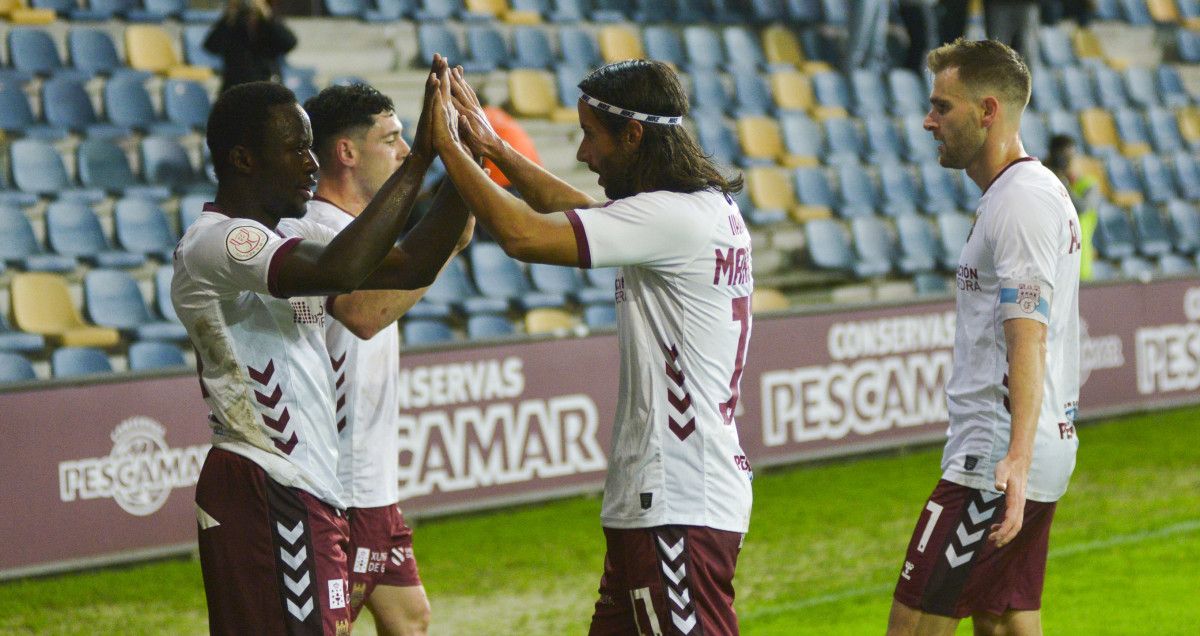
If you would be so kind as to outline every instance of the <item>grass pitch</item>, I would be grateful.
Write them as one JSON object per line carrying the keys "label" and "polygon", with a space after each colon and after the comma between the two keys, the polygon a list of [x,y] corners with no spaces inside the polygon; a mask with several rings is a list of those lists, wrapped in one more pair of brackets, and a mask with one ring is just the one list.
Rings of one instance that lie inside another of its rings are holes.
{"label": "grass pitch", "polygon": [[[1048,635],[1200,634],[1200,407],[1109,420],[1082,427],[1079,460],[1071,487],[1055,515],[1042,619]],[[751,530],[740,558],[736,583],[743,633],[752,636],[882,634],[906,544],[925,499],[937,480],[940,449],[923,449],[898,454],[759,472]],[[584,635],[604,557],[597,496],[480,514],[427,521],[417,526],[416,549],[434,610],[434,635]],[[171,561],[0,584],[0,634],[206,634],[205,607],[198,563],[192,559]],[[368,620],[356,625],[355,634],[375,633]],[[970,634],[968,620],[958,633]]]}

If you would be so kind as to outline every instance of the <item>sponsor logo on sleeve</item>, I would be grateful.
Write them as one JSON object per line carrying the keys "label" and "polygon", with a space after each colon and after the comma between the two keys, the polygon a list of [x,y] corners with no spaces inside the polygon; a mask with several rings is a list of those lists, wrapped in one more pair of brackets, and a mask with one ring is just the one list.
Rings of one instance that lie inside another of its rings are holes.
{"label": "sponsor logo on sleeve", "polygon": [[235,260],[240,261],[249,260],[261,252],[265,247],[268,241],[267,234],[260,228],[250,225],[244,225],[233,228],[228,234],[226,241],[228,254]]}

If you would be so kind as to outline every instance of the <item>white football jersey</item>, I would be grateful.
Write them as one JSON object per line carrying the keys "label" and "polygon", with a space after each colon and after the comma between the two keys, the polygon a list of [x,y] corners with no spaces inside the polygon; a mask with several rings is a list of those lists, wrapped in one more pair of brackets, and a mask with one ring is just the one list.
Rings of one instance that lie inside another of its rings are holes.
{"label": "white football jersey", "polygon": [[655,191],[610,202],[603,207],[567,212],[575,231],[582,267],[621,266],[615,285],[621,358],[619,393],[602,510],[602,525],[613,528],[637,528],[664,525],[692,525],[737,532],[747,532],[752,500],[750,468],[740,444],[734,418],[752,325],[750,302],[753,286],[750,238],[736,204],[721,192],[709,190],[689,194]]}
{"label": "white football jersey", "polygon": [[[337,413],[340,445],[339,450],[338,476],[344,488],[349,505],[356,508],[379,507],[394,504],[399,500],[399,396],[398,381],[400,342],[398,325],[390,325],[368,340],[361,340],[335,319],[326,322],[326,345],[335,376]],[[340,232],[355,218],[326,200],[315,199],[309,202],[305,219]]]}
{"label": "white football jersey", "polygon": [[[278,483],[307,491],[334,507],[346,507],[337,473],[337,435],[334,417],[334,381],[324,344],[325,297],[277,298],[274,288],[279,260],[302,240],[296,236],[288,238],[254,220],[226,217],[214,204],[207,204],[199,218],[189,227],[176,248],[171,295],[173,304],[196,351],[202,394],[212,411],[213,445],[246,457],[262,467]],[[334,233],[314,224],[309,233],[328,241]]]}
{"label": "white football jersey", "polygon": [[1043,396],[1027,490],[1028,500],[1056,502],[1066,491],[1074,466],[1078,443],[1073,424],[1078,405],[1080,349],[1078,296],[1081,237],[1078,218],[1068,192],[1051,171],[1030,157],[1011,164],[997,176],[980,198],[973,229],[960,256],[957,278],[957,322],[953,369],[947,388],[950,426],[942,463],[944,479],[974,488],[994,490],[995,464],[1007,454],[1011,432],[1011,416],[1008,405],[1008,361],[1003,322],[1010,319],[1034,319],[1047,325],[1047,350]]}

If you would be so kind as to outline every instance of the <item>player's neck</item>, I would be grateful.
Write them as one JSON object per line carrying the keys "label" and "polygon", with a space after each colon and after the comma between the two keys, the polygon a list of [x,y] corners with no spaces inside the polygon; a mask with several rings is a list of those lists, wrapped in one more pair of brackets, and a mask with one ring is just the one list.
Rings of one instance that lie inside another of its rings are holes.
{"label": "player's neck", "polygon": [[967,175],[974,181],[981,191],[985,191],[999,174],[1015,161],[1027,155],[1017,133],[1013,132],[986,141],[975,161],[966,168]]}
{"label": "player's neck", "polygon": [[275,228],[280,219],[270,214],[254,195],[253,190],[249,189],[243,192],[238,189],[218,186],[218,191],[213,201],[222,213],[232,218],[244,218],[256,221],[270,228]]}
{"label": "player's neck", "polygon": [[327,179],[323,174],[316,191],[316,197],[329,203],[344,211],[352,216],[357,217],[365,208],[372,198],[363,194],[352,179],[335,177]]}

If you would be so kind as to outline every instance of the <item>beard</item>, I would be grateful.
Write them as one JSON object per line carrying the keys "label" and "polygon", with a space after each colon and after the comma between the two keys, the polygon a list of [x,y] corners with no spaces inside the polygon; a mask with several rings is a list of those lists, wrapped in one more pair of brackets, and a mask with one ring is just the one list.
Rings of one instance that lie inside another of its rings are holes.
{"label": "beard", "polygon": [[605,176],[604,192],[606,197],[611,200],[625,198],[638,193],[635,165],[633,159],[621,160],[615,158],[602,164]]}
{"label": "beard", "polygon": [[951,169],[965,169],[974,159],[980,151],[986,138],[986,130],[981,128],[975,136],[968,133],[962,133],[952,136],[955,143],[951,144],[944,136],[942,143],[942,151],[939,156],[939,162],[943,167]]}

